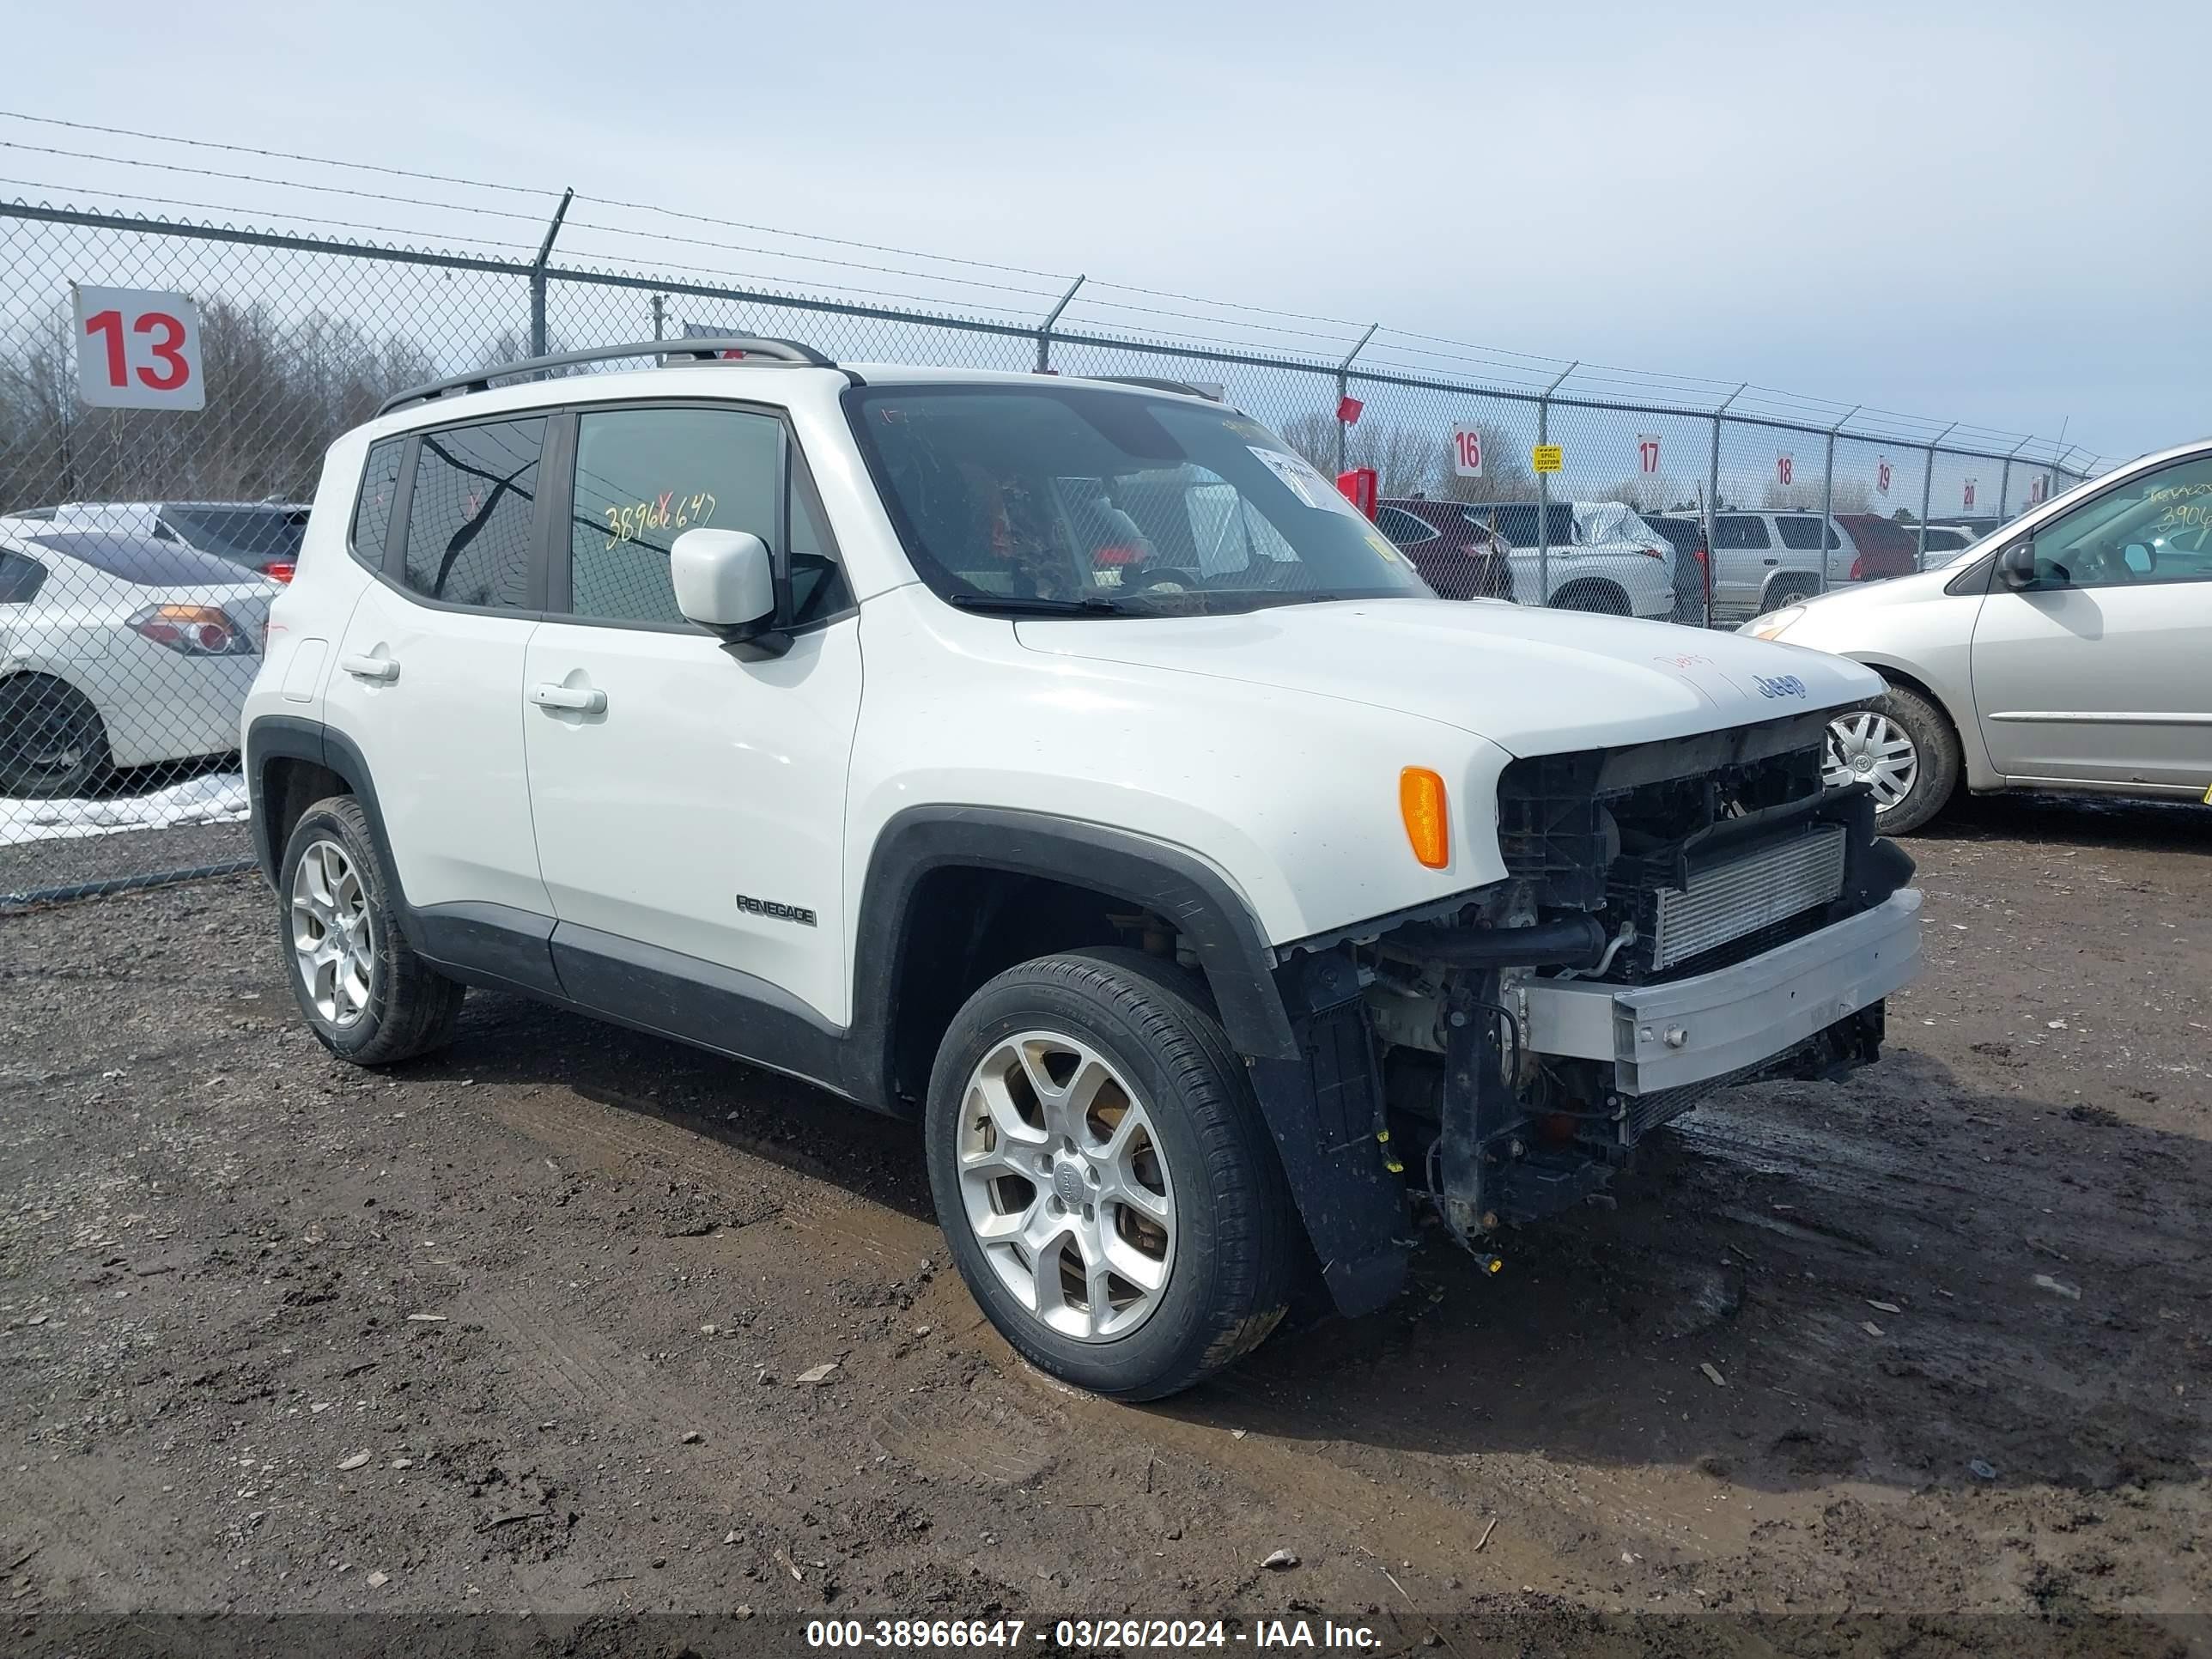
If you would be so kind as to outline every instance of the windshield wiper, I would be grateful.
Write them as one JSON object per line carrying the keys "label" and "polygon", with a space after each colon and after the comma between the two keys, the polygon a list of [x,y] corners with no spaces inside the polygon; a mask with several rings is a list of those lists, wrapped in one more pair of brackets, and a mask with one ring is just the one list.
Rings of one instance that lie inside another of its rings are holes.
{"label": "windshield wiper", "polygon": [[957,592],[947,597],[949,603],[959,608],[1012,616],[1085,616],[1131,614],[1109,598],[1096,594],[1069,599]]}

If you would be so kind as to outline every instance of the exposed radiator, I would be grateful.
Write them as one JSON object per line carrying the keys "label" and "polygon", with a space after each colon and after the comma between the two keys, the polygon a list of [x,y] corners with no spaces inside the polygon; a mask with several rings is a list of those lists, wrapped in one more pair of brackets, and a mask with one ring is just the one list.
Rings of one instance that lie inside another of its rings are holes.
{"label": "exposed radiator", "polygon": [[1846,863],[1846,830],[1842,825],[1827,825],[1809,834],[1730,861],[1692,872],[1687,889],[1662,888],[1656,892],[1652,965],[1661,970],[1836,898],[1841,890]]}

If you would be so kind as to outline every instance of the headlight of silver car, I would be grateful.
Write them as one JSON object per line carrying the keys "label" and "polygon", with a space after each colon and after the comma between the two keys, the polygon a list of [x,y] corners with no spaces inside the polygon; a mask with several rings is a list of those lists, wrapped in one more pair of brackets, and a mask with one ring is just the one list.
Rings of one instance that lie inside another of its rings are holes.
{"label": "headlight of silver car", "polygon": [[1778,638],[1793,624],[1805,614],[1805,606],[1785,607],[1758,617],[1740,626],[1736,632],[1754,638],[1771,641]]}

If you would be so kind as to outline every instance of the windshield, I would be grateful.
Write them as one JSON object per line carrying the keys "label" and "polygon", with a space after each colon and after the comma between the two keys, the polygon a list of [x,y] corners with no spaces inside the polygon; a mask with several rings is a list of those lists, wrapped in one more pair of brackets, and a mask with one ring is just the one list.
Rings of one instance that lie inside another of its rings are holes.
{"label": "windshield", "polygon": [[1429,596],[1403,556],[1316,470],[1255,422],[1228,409],[1077,386],[1024,387],[933,386],[855,389],[846,395],[854,430],[918,574],[941,597],[973,609],[1133,615],[1212,614],[1320,599]]}
{"label": "windshield", "polygon": [[169,506],[162,514],[183,538],[193,545],[234,559],[276,562],[297,562],[308,515],[306,508],[276,507],[215,507],[191,506]]}

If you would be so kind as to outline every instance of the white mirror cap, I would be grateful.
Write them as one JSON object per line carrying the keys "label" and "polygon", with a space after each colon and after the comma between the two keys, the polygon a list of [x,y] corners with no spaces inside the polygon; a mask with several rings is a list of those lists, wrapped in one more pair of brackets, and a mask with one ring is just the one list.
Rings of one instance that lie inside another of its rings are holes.
{"label": "white mirror cap", "polygon": [[711,628],[744,627],[771,617],[775,609],[772,560],[763,539],[749,532],[697,527],[679,534],[671,548],[671,571],[677,604],[686,618]]}

